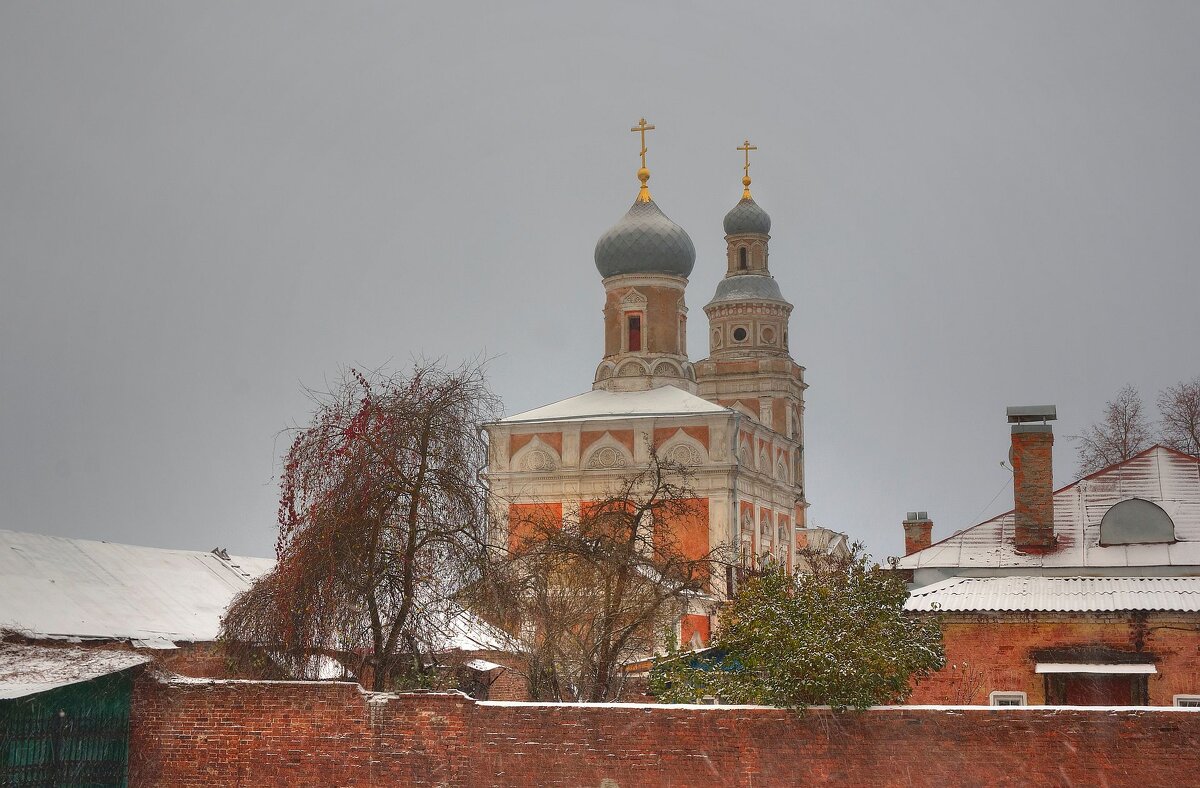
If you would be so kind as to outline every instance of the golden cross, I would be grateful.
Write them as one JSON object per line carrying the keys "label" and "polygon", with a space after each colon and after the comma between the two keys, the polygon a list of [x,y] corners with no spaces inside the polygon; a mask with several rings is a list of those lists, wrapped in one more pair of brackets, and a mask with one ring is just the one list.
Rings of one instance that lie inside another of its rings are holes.
{"label": "golden cross", "polygon": [[744,152],[745,158],[743,184],[744,186],[743,199],[752,199],[749,188],[751,181],[749,174],[749,168],[750,164],[749,157],[749,152],[758,150],[757,146],[752,146],[747,138],[742,145],[736,149]]}
{"label": "golden cross", "polygon": [[749,152],[758,150],[757,146],[751,146],[748,139],[744,141],[743,145],[738,147],[737,150],[745,152],[744,174],[748,177],[748,172],[750,164],[749,157]]}
{"label": "golden cross", "polygon": [[640,132],[641,140],[641,149],[640,153],[641,159],[641,168],[646,169],[646,157],[647,149],[645,141],[645,132],[656,129],[654,125],[648,125],[644,117],[642,117],[637,126],[631,128],[631,132]]}

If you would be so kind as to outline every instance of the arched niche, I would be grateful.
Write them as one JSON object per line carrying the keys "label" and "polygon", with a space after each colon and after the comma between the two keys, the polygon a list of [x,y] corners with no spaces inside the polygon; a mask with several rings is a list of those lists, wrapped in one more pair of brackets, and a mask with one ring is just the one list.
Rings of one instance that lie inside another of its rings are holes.
{"label": "arched niche", "polygon": [[1100,524],[1100,546],[1129,544],[1175,543],[1174,522],[1166,511],[1152,501],[1139,498],[1131,498],[1113,505],[1104,515]]}

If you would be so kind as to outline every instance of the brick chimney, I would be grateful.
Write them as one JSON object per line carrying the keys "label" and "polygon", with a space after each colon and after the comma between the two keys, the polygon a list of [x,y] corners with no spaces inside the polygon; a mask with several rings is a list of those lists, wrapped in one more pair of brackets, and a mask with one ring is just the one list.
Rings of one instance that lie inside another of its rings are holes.
{"label": "brick chimney", "polygon": [[1015,514],[1014,543],[1016,550],[1023,553],[1044,553],[1053,551],[1057,544],[1054,528],[1052,461],[1053,433],[1049,421],[1056,420],[1056,406],[1023,406],[1007,408],[1008,420],[1012,427],[1010,460],[1014,474],[1014,510]]}
{"label": "brick chimney", "polygon": [[932,531],[933,523],[929,518],[927,512],[908,512],[906,519],[903,523],[905,535],[905,556],[929,547],[932,543]]}

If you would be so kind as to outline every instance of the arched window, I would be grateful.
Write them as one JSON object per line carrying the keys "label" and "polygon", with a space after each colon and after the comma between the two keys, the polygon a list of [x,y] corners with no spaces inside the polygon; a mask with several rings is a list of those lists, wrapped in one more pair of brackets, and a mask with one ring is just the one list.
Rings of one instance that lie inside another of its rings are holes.
{"label": "arched window", "polygon": [[748,258],[747,249],[744,247],[740,247],[738,251],[738,266],[739,270],[746,270],[748,267]]}
{"label": "arched window", "polygon": [[641,335],[641,318],[640,314],[633,314],[628,316],[628,351],[633,352],[642,350]]}

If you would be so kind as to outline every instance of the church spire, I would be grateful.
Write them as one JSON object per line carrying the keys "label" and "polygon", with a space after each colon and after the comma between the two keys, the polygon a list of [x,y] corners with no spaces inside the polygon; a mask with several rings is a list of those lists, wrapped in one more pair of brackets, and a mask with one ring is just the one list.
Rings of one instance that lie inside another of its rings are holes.
{"label": "church spire", "polygon": [[636,202],[649,203],[652,199],[647,184],[650,174],[646,164],[646,154],[648,149],[646,145],[645,135],[646,131],[655,130],[655,125],[648,125],[644,117],[639,120],[638,125],[631,128],[631,132],[640,132],[641,146],[640,152],[641,166],[637,173],[641,185]]}

